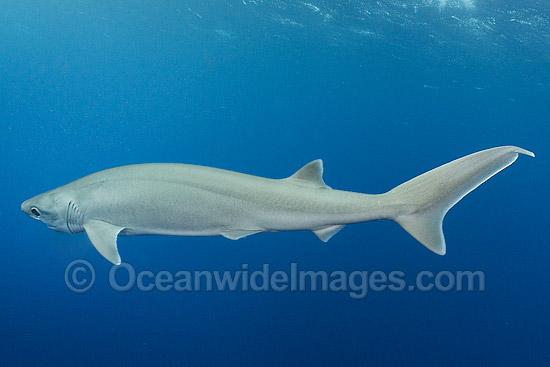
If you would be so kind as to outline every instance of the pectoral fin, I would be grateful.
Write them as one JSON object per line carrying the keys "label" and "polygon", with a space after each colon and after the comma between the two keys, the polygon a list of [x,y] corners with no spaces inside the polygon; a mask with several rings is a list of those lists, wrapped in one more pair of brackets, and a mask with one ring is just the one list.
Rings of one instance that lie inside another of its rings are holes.
{"label": "pectoral fin", "polygon": [[117,245],[117,239],[118,235],[123,228],[113,225],[109,223],[97,220],[89,220],[83,226],[91,242],[100,254],[115,265],[121,265],[121,259],[118,252]]}

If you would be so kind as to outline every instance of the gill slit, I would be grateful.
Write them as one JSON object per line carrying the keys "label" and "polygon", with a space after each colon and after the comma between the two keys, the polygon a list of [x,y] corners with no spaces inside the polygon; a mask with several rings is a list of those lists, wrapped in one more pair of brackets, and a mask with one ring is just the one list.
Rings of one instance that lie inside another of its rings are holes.
{"label": "gill slit", "polygon": [[67,227],[70,233],[73,234],[81,232],[84,230],[83,225],[83,218],[82,214],[77,206],[71,201],[69,201],[67,211],[67,215],[66,219]]}

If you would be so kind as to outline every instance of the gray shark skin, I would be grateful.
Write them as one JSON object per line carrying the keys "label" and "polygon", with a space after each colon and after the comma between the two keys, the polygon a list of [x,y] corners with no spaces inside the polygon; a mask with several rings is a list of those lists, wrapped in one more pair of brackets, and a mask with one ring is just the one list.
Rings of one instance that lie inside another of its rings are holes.
{"label": "gray shark skin", "polygon": [[53,230],[69,233],[85,232],[99,253],[114,264],[122,263],[117,248],[117,236],[130,235],[222,236],[234,240],[262,232],[302,230],[311,230],[323,241],[327,241],[347,224],[383,219],[394,220],[422,244],[437,254],[445,255],[446,247],[442,229],[443,219],[448,210],[466,195],[491,177],[514,162],[520,153],[534,157],[532,152],[513,146],[502,146],[478,152],[453,161],[414,178],[386,193],[373,195],[334,190],[324,184],[322,160],[316,160],[308,164],[291,176],[283,179],[269,179],[210,167],[182,164],[142,164],[119,167],[98,172],[32,198],[22,203],[21,210],[33,218],[41,221]]}

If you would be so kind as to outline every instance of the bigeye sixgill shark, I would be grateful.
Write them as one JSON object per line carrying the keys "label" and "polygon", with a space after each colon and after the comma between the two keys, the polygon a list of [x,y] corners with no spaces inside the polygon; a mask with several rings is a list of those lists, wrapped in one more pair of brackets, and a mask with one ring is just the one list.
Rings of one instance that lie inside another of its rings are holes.
{"label": "bigeye sixgill shark", "polygon": [[475,188],[514,162],[520,153],[534,157],[532,152],[513,146],[502,146],[474,153],[441,166],[410,180],[383,194],[371,195],[330,189],[323,180],[323,165],[321,159],[311,162],[289,177],[282,179],[269,179],[210,167],[182,164],[138,164],[109,169],[92,174],[23,202],[20,210],[57,231],[71,233],[85,232],[99,253],[115,265],[122,263],[117,248],[117,236],[122,235],[222,236],[235,240],[261,232],[311,230],[323,241],[327,241],[347,224],[383,219],[394,220],[417,240],[433,252],[443,255],[447,252],[442,227],[443,219],[449,209]]}

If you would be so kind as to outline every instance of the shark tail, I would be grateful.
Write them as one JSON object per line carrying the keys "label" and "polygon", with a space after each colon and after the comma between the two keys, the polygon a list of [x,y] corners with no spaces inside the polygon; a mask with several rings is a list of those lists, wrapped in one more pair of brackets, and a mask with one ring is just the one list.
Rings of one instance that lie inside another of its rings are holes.
{"label": "shark tail", "polygon": [[458,159],[434,169],[403,183],[387,193],[388,205],[395,208],[399,208],[392,219],[422,244],[435,253],[442,255],[446,254],[446,245],[442,227],[443,219],[450,208],[451,208],[465,196],[491,177],[510,165],[516,160],[520,153],[534,157],[532,152],[513,146],[503,146],[477,152]]}

